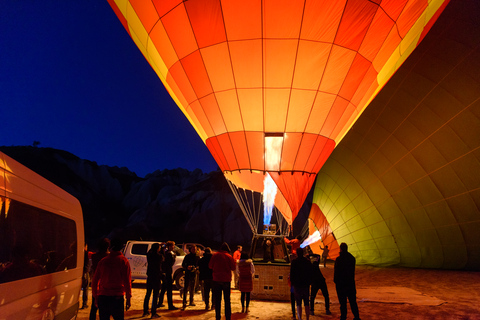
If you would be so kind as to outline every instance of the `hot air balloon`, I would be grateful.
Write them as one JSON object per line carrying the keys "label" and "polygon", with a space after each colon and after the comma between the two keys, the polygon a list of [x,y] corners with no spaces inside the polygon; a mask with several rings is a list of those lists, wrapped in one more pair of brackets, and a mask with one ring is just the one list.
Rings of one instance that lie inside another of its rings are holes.
{"label": "hot air balloon", "polygon": [[248,191],[264,192],[265,178],[272,179],[278,191],[274,199],[274,204],[289,224],[293,222],[315,180],[317,174],[335,147],[373,98],[423,38],[449,0],[395,0],[385,1],[351,0],[336,1],[326,0],[241,0],[108,0],[111,6],[129,34],[157,74],[178,106],[203,140],[234,190],[254,233],[257,229],[256,220],[252,219],[242,194]]}
{"label": "hot air balloon", "polygon": [[310,231],[321,230],[322,237],[321,246],[347,243],[358,264],[381,266],[390,265],[417,268],[480,270],[480,234],[478,230],[480,219],[480,96],[480,38],[479,3],[475,0],[452,1],[420,46],[392,78],[372,102],[331,155],[318,175],[314,188],[313,203],[309,221]]}

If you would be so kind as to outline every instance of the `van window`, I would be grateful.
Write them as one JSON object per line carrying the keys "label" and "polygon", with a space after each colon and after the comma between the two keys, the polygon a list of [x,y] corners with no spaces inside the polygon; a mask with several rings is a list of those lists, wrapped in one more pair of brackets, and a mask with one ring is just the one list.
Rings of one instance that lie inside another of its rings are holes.
{"label": "van window", "polygon": [[75,221],[32,206],[27,205],[17,201],[1,197],[0,204],[0,283],[8,282],[69,269],[75,268],[77,264],[77,252],[78,248]]}
{"label": "van window", "polygon": [[131,249],[131,253],[137,255],[146,255],[148,250],[148,244],[133,244]]}

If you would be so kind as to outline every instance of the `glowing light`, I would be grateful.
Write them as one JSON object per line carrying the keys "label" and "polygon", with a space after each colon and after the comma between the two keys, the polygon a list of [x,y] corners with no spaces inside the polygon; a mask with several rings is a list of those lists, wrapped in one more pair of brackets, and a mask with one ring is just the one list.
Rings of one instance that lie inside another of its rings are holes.
{"label": "glowing light", "polygon": [[[284,138],[283,134],[277,134],[271,133],[265,135],[265,165],[267,170],[274,171],[280,171],[281,151],[283,143]],[[264,225],[269,225],[271,220],[273,207],[275,202],[275,198],[277,191],[277,187],[271,176],[267,173],[264,180],[264,190],[263,194],[264,212]]]}
{"label": "glowing light", "polygon": [[284,138],[283,134],[279,135],[267,135],[266,133],[265,140],[265,161],[266,169],[270,171],[280,171],[281,156],[281,152]]}
{"label": "glowing light", "polygon": [[320,240],[321,240],[321,236],[318,230],[316,231],[306,239],[304,241],[300,246],[301,248],[305,248],[307,246]]}
{"label": "glowing light", "polygon": [[264,203],[264,215],[263,217],[264,225],[269,225],[271,220],[273,207],[275,202],[275,198],[277,191],[277,187],[275,183],[268,173],[267,173],[264,180],[263,205]]}

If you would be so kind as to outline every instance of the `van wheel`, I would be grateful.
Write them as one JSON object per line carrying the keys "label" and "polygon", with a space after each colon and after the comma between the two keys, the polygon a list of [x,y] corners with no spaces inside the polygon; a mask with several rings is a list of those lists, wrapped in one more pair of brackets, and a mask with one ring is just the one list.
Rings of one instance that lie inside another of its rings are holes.
{"label": "van wheel", "polygon": [[177,289],[179,290],[183,288],[184,286],[184,282],[185,280],[184,271],[182,270],[175,275],[175,284]]}

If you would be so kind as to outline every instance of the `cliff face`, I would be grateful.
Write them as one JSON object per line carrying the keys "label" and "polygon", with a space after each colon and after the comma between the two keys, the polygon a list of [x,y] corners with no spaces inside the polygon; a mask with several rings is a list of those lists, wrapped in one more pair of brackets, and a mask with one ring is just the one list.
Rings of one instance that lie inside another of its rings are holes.
{"label": "cliff face", "polygon": [[118,236],[125,240],[155,240],[162,241],[173,240],[177,242],[196,242],[213,246],[225,241],[231,245],[251,243],[252,234],[244,217],[221,171],[205,173],[198,169],[192,172],[185,169],[159,170],[142,178],[125,168],[100,166],[95,162],[81,159],[65,151],[48,148],[37,148],[36,147],[0,147],[1,151],[51,181],[77,198],[81,203],[84,215],[86,241],[94,247],[99,238]]}

